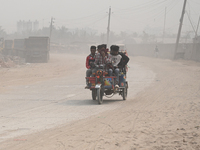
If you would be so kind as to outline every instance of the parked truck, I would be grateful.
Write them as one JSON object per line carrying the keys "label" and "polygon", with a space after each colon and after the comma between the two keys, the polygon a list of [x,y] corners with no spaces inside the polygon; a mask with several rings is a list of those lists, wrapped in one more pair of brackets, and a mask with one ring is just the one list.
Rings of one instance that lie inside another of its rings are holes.
{"label": "parked truck", "polygon": [[25,39],[25,56],[26,62],[31,63],[37,63],[42,62],[47,63],[49,59],[50,44],[50,40],[49,37],[30,37]]}
{"label": "parked truck", "polygon": [[4,38],[0,38],[0,52],[1,54],[4,47]]}
{"label": "parked truck", "polygon": [[4,43],[3,50],[2,51],[3,55],[10,55],[10,56],[14,54],[13,47],[13,40],[5,40]]}
{"label": "parked truck", "polygon": [[21,57],[21,58],[25,58],[25,39],[14,39],[14,47],[15,55]]}

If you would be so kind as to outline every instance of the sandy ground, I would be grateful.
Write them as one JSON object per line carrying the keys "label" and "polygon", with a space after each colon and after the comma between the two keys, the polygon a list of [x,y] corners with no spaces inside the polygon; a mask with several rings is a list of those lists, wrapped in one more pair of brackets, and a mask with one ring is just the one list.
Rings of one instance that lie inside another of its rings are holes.
{"label": "sandy ground", "polygon": [[85,56],[69,56],[53,54],[51,60],[48,64],[29,64],[15,68],[6,68],[0,69],[0,146],[0,150],[55,150],[82,149],[131,150],[200,150],[200,63],[180,60],[176,61],[142,57],[131,57],[130,66],[128,76],[129,86],[128,100],[122,101],[120,95],[104,101],[103,105],[97,105],[97,102],[91,100],[90,91],[83,89],[85,83],[84,78],[79,77],[85,75],[85,70],[84,66],[85,60]]}

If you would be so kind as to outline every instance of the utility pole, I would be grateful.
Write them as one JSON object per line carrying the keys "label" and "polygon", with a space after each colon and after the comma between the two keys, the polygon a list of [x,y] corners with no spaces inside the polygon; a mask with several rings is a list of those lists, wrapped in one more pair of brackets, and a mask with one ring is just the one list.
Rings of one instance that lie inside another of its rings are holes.
{"label": "utility pole", "polygon": [[195,32],[195,38],[197,38],[197,35],[199,26],[200,20],[200,16],[199,18],[197,28]]}
{"label": "utility pole", "polygon": [[108,21],[107,34],[107,48],[109,45],[109,40],[110,26],[110,20],[111,12],[111,8],[110,6],[109,11]]}
{"label": "utility pole", "polygon": [[165,31],[166,19],[166,6],[165,8],[165,12],[164,23],[163,36],[163,44],[164,42],[165,35]]}
{"label": "utility pole", "polygon": [[49,37],[51,42],[51,40],[52,31],[54,20],[54,19],[55,18],[51,17],[50,28],[50,36]]}
{"label": "utility pole", "polygon": [[183,8],[181,17],[180,22],[178,33],[177,37],[175,50],[174,55],[174,59],[176,59],[176,55],[177,51],[180,38],[181,32],[183,21],[185,10],[187,0],[184,0]]}

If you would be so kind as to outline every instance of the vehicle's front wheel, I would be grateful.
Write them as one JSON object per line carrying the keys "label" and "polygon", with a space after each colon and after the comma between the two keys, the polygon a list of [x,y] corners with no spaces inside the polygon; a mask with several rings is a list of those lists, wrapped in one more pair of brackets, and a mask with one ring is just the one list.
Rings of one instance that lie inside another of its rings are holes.
{"label": "vehicle's front wheel", "polygon": [[97,89],[97,99],[99,104],[102,104],[103,100],[103,91],[101,87]]}
{"label": "vehicle's front wheel", "polygon": [[96,89],[92,89],[92,99],[95,100],[96,100],[97,94],[97,90]]}

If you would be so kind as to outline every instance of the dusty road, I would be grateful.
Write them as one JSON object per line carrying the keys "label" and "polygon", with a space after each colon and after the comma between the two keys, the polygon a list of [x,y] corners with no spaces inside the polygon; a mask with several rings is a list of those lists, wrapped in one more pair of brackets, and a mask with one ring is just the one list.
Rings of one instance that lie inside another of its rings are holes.
{"label": "dusty road", "polygon": [[200,63],[184,61],[174,61],[150,58],[138,57],[132,57],[129,65],[128,80],[129,84],[128,99],[123,102],[121,97],[117,95],[108,100],[107,97],[102,105],[98,105],[96,101],[92,101],[90,91],[84,89],[85,83],[85,56],[64,55],[58,54],[51,54],[51,61],[47,64],[29,64],[15,68],[0,68],[0,150],[41,150],[96,149],[103,149],[112,150],[117,149],[121,150],[156,149],[161,150],[165,149],[200,150]]}

